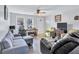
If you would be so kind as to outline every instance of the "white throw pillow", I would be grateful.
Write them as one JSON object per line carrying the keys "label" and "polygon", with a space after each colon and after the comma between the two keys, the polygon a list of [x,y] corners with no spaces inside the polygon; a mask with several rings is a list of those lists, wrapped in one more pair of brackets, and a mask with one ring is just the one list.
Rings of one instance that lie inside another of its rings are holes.
{"label": "white throw pillow", "polygon": [[10,37],[10,39],[13,43],[14,38],[15,39],[13,34],[10,32],[9,32],[7,36],[9,39]]}

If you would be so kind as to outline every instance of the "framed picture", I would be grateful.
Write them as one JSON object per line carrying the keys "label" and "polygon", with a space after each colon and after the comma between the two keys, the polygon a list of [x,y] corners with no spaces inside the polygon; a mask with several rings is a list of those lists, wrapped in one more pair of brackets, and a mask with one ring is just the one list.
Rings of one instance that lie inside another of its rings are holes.
{"label": "framed picture", "polygon": [[4,20],[8,20],[8,9],[6,5],[4,5]]}
{"label": "framed picture", "polygon": [[61,20],[61,15],[56,15],[55,18],[55,22],[60,22]]}
{"label": "framed picture", "polygon": [[74,19],[75,20],[79,20],[79,16],[75,16]]}
{"label": "framed picture", "polygon": [[27,19],[27,28],[32,28],[32,19],[28,18],[30,19]]}
{"label": "framed picture", "polygon": [[24,25],[24,18],[22,17],[17,17],[17,25]]}

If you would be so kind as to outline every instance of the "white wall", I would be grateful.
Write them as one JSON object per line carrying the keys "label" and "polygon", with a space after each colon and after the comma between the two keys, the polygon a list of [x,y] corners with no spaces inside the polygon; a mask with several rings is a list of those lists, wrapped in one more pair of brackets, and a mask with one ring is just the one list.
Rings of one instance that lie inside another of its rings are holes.
{"label": "white wall", "polygon": [[52,14],[50,15],[46,18],[47,22],[49,25],[49,27],[56,27],[57,26],[55,20],[55,15],[61,14],[62,16],[62,21],[60,22],[67,22],[68,24],[68,29],[73,28],[75,29],[76,27],[78,30],[79,26],[79,21],[75,21],[74,18],[74,16],[78,15],[79,17],[79,8],[73,8],[71,9],[67,10],[69,9],[65,9],[62,11],[63,10],[58,11],[54,11],[50,13]]}
{"label": "white wall", "polygon": [[46,26],[47,29],[53,27],[57,28],[55,27],[57,27],[57,23],[55,21],[55,15],[63,14],[62,13],[61,11],[53,11],[50,13],[51,14],[46,17],[46,22],[47,28]]}
{"label": "white wall", "polygon": [[[24,17],[25,20],[24,25],[26,30],[27,28],[27,19],[29,18],[33,20],[33,25],[32,23],[33,27],[35,27],[40,31],[38,32],[43,32],[47,29],[51,27],[57,27],[57,23],[55,21],[55,15],[61,14],[62,16],[62,21],[60,22],[67,22],[68,24],[68,29],[75,28],[75,27],[78,28],[78,21],[76,21],[74,20],[74,16],[79,15],[79,8],[71,7],[72,8],[68,7],[70,8],[62,8],[58,10],[54,10],[49,13],[51,14],[47,14],[49,15],[45,17],[41,17],[33,15],[22,14],[16,13],[10,13],[10,25],[16,25],[16,18],[17,16],[21,16]],[[42,21],[39,20],[43,19],[42,20]],[[16,30],[15,32],[17,32]],[[77,23],[77,24],[76,25],[76,23]]]}
{"label": "white wall", "polygon": [[74,20],[75,15],[76,16],[79,16],[79,8],[74,8],[68,11],[65,11],[63,14],[63,21],[67,22],[68,24],[72,24],[74,26],[71,28],[75,29],[79,29],[79,20]]}
{"label": "white wall", "polygon": [[[33,27],[37,28],[39,33],[41,33],[45,31],[45,27],[44,29],[45,25],[44,27],[45,21],[45,17],[38,16],[32,15],[23,14],[15,13],[10,13],[10,25],[14,25],[17,26],[16,23],[17,17],[23,17],[24,19],[24,26],[26,30],[27,28],[27,19],[32,19],[32,23],[33,21],[32,26]],[[15,33],[18,33],[18,30],[16,26]]]}
{"label": "white wall", "polygon": [[2,39],[8,31],[9,25],[9,20],[4,20],[4,6],[0,5],[0,42]]}

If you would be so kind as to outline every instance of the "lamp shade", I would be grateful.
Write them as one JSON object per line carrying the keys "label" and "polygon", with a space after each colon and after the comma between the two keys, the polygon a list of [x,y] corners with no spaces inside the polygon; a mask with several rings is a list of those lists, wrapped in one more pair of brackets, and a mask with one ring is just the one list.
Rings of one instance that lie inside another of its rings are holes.
{"label": "lamp shade", "polygon": [[10,26],[9,29],[15,29],[15,26]]}

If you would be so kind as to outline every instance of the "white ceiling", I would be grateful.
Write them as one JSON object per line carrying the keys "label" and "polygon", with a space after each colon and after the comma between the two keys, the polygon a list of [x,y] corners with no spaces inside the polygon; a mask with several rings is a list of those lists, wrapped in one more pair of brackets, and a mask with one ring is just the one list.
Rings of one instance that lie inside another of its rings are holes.
{"label": "white ceiling", "polygon": [[60,8],[64,9],[71,8],[75,8],[73,7],[77,8],[75,7],[79,8],[79,6],[77,5],[8,5],[8,7],[12,10],[13,9],[17,10],[30,11],[34,11],[38,9],[38,8],[40,9],[47,10],[51,10],[49,11],[53,10],[56,10]]}
{"label": "white ceiling", "polygon": [[35,13],[37,9],[42,9],[40,10],[46,11],[47,15],[48,14],[55,11],[60,12],[65,12],[75,9],[79,9],[79,5],[8,5],[8,8],[10,12],[21,13],[34,14]]}
{"label": "white ceiling", "polygon": [[49,10],[54,10],[58,8],[59,7],[61,6],[55,6],[43,5],[12,5],[10,6],[9,4],[9,8],[12,9],[17,9],[25,11],[29,11],[30,12],[34,11],[38,9]]}

